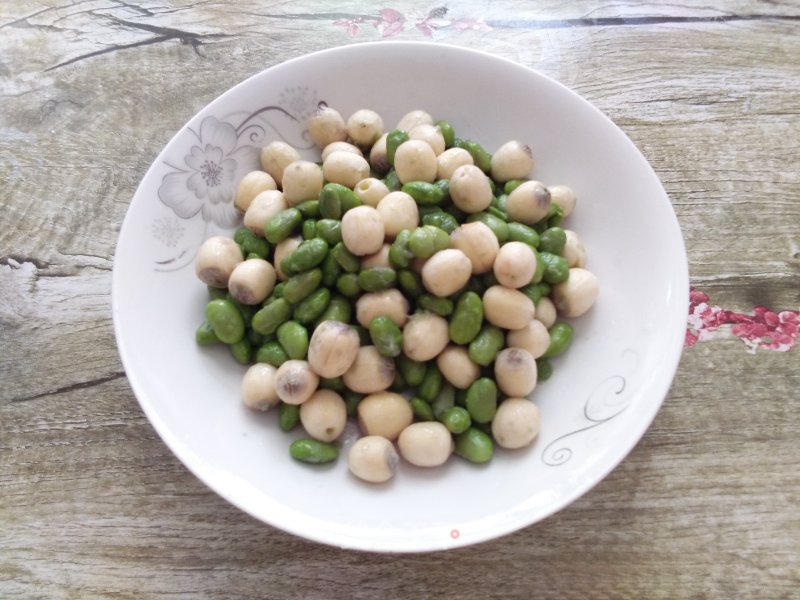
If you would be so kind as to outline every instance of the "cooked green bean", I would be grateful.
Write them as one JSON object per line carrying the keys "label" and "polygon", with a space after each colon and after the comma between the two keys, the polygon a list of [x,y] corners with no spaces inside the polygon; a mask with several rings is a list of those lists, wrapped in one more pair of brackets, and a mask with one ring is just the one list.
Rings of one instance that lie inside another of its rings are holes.
{"label": "cooked green bean", "polygon": [[287,280],[286,285],[284,289],[282,298],[291,304],[297,304],[319,287],[322,279],[322,273],[321,269],[317,268],[295,275]]}
{"label": "cooked green bean", "polygon": [[455,437],[455,446],[454,450],[455,454],[475,463],[483,463],[487,462],[492,458],[493,452],[493,443],[491,437],[481,430],[473,426]]}
{"label": "cooked green bean", "polygon": [[305,358],[307,354],[309,342],[308,330],[302,325],[295,321],[287,321],[279,326],[276,331],[277,339],[289,358],[295,360],[300,360]]}
{"label": "cooked green bean", "polygon": [[467,291],[460,296],[456,304],[449,326],[449,334],[450,340],[456,344],[464,345],[470,343],[479,333],[483,320],[483,304],[480,296],[473,292]]}
{"label": "cooked green bean", "polygon": [[563,322],[557,322],[548,331],[550,338],[550,343],[542,358],[550,358],[558,356],[564,353],[571,343],[573,335],[573,328],[569,323]]}
{"label": "cooked green bean", "polygon": [[225,299],[217,299],[209,302],[206,306],[206,319],[210,324],[213,331],[219,340],[227,344],[232,344],[237,342],[243,338],[245,333],[245,321],[241,312],[232,301]]}
{"label": "cooked green bean", "polygon": [[314,464],[321,464],[330,462],[334,460],[338,457],[338,450],[333,444],[319,441],[311,438],[304,438],[294,441],[290,446],[290,456],[295,459],[304,462]]}
{"label": "cooked green bean", "polygon": [[255,362],[261,362],[269,364],[277,368],[278,367],[289,359],[289,358],[286,352],[277,340],[271,340],[260,346],[256,352],[255,357]]}
{"label": "cooked green bean", "polygon": [[483,377],[478,379],[468,388],[465,400],[466,408],[472,420],[478,423],[489,423],[493,419],[497,409],[497,386],[493,380],[487,377]]}

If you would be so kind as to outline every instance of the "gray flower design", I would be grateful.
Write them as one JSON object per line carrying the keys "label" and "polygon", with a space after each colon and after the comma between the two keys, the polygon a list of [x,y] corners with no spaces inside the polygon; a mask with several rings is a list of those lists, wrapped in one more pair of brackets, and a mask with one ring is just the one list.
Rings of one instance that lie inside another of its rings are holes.
{"label": "gray flower design", "polygon": [[232,227],[237,223],[239,216],[233,204],[236,184],[244,174],[259,167],[258,150],[248,145],[239,146],[237,131],[231,124],[210,115],[202,121],[199,132],[189,129],[198,140],[184,157],[184,167],[171,166],[174,171],[165,175],[158,190],[159,199],[181,219],[190,219],[200,212],[205,222],[212,222],[223,228]]}

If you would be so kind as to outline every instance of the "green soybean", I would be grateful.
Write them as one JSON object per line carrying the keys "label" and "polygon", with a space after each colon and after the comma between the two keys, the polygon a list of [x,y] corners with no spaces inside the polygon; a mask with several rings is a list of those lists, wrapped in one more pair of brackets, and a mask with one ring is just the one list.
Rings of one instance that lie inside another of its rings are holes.
{"label": "green soybean", "polygon": [[227,288],[219,288],[211,286],[207,286],[207,290],[209,299],[213,300],[218,299],[224,299],[228,297],[228,292]]}
{"label": "green soybean", "polygon": [[329,288],[333,287],[342,271],[341,267],[332,252],[329,252],[323,261],[320,266],[322,273],[322,285]]}
{"label": "green soybean", "polygon": [[232,344],[237,342],[243,338],[245,334],[245,321],[241,312],[238,308],[232,301],[225,299],[216,299],[209,302],[206,306],[205,312],[207,320],[210,324],[214,333],[219,340],[227,344]]}
{"label": "green soybean", "polygon": [[489,215],[501,220],[502,222],[507,224],[508,220],[508,215],[504,211],[497,207],[493,206],[487,207],[485,212]]}
{"label": "green soybean", "polygon": [[302,215],[298,209],[294,208],[289,208],[278,213],[268,220],[264,228],[264,236],[271,244],[276,244],[290,236],[293,231],[301,224],[302,219]]}
{"label": "green soybean", "polygon": [[301,213],[304,218],[309,219],[316,219],[320,217],[320,208],[318,200],[307,200],[300,203],[295,206]]}
{"label": "green soybean", "polygon": [[538,256],[545,265],[544,271],[542,279],[549,284],[556,284],[567,280],[569,276],[569,267],[565,258],[548,252],[539,252]]}
{"label": "green soybean", "polygon": [[342,377],[335,377],[333,378],[320,378],[319,383],[319,387],[321,388],[335,391],[339,393],[343,393],[347,389],[343,381]]}
{"label": "green soybean", "polygon": [[420,385],[426,375],[427,367],[426,363],[412,360],[403,354],[401,354],[397,357],[396,364],[397,370],[401,372],[408,385],[416,387]]}
{"label": "green soybean", "polygon": [[270,250],[270,245],[264,238],[260,237],[246,228],[239,228],[234,235],[234,240],[240,247],[244,256],[256,255],[260,258],[266,259]]}
{"label": "green soybean", "polygon": [[298,405],[294,405],[281,402],[279,406],[279,425],[281,429],[286,432],[290,431],[298,425],[300,420],[299,416],[300,406]]}
{"label": "green soybean", "polygon": [[480,296],[476,292],[466,291],[459,298],[453,313],[449,326],[449,334],[450,340],[459,345],[465,345],[470,343],[479,333],[483,319],[483,304]]}
{"label": "green soybean", "polygon": [[243,337],[242,339],[228,346],[232,356],[239,364],[246,365],[252,362],[253,355],[251,342],[248,337]]}
{"label": "green soybean", "polygon": [[563,251],[566,244],[566,232],[560,227],[550,227],[541,233],[539,249],[542,251],[560,255]]}
{"label": "green soybean", "polygon": [[412,298],[416,298],[425,292],[420,275],[413,271],[404,269],[397,272],[397,282],[404,293]]}
{"label": "green soybean", "polygon": [[440,421],[452,434],[460,434],[466,431],[472,424],[470,413],[464,408],[459,406],[455,406],[448,409],[441,415]]}
{"label": "green soybean", "polygon": [[472,420],[478,423],[489,423],[494,418],[497,408],[497,387],[494,381],[487,377],[482,377],[471,384],[468,389],[465,401],[466,407]]}
{"label": "green soybean", "polygon": [[444,198],[444,192],[442,188],[433,183],[421,181],[413,181],[404,184],[400,190],[408,194],[415,200],[417,204],[424,206],[430,206],[440,204]]}
{"label": "green soybean", "polygon": [[540,357],[536,360],[537,372],[537,381],[541,382],[545,381],[551,377],[553,372],[553,367],[549,360]]}
{"label": "green soybean", "polygon": [[549,284],[542,282],[537,283],[532,283],[522,287],[518,290],[527,296],[533,301],[534,305],[537,305],[541,298],[550,294],[551,288]]}
{"label": "green soybean", "polygon": [[322,238],[325,242],[331,246],[333,246],[342,241],[341,226],[341,221],[332,219],[320,219],[316,224],[316,233],[318,237]]}
{"label": "green soybean", "polygon": [[348,324],[352,316],[352,308],[350,302],[343,296],[338,295],[333,297],[332,297],[326,308],[318,320],[316,324],[329,320],[333,320],[340,321]]}
{"label": "green soybean", "polygon": [[536,230],[524,224],[516,222],[512,222],[507,224],[508,230],[508,241],[517,241],[525,243],[534,248],[538,248],[540,241],[540,237]]}
{"label": "green soybean", "polygon": [[424,215],[422,218],[422,224],[430,226],[435,226],[449,234],[453,232],[459,225],[457,220],[451,215],[441,210],[436,210]]}
{"label": "green soybean", "polygon": [[391,191],[399,191],[402,185],[396,172],[392,167],[387,173],[384,177],[382,181],[387,187]]}
{"label": "green soybean", "polygon": [[394,159],[397,148],[403,143],[409,139],[408,133],[400,129],[394,129],[388,132],[386,140],[386,157],[389,165],[394,166]]}
{"label": "green soybean", "polygon": [[403,338],[402,332],[396,324],[387,316],[382,315],[373,319],[369,324],[369,332],[372,343],[381,355],[387,357],[393,357],[397,356],[402,352]]}
{"label": "green soybean", "polygon": [[431,362],[427,367],[422,381],[418,384],[417,391],[417,395],[429,402],[433,402],[441,392],[444,381],[443,377],[435,362]]}
{"label": "green soybean", "polygon": [[283,348],[290,359],[299,360],[304,359],[307,354],[309,342],[308,330],[302,325],[295,321],[287,321],[278,327],[276,333],[278,341]]}
{"label": "green soybean", "polygon": [[469,343],[468,350],[469,359],[473,362],[484,367],[491,364],[505,344],[505,337],[503,331],[496,326],[487,324],[483,326],[477,336]]}
{"label": "green soybean", "polygon": [[389,267],[371,267],[362,270],[358,275],[358,284],[365,292],[374,292],[384,290],[393,286],[397,278],[395,270]]}
{"label": "green soybean", "polygon": [[492,458],[493,452],[493,443],[490,436],[478,428],[473,426],[455,437],[455,445],[454,452],[459,456],[473,463],[486,463]]}
{"label": "green soybean", "polygon": [[501,245],[508,240],[509,236],[508,224],[501,219],[493,215],[486,212],[478,212],[467,217],[466,221],[470,223],[478,221],[483,223],[489,227],[495,235]]}
{"label": "green soybean", "polygon": [[304,240],[314,239],[317,235],[316,227],[317,221],[314,219],[308,219],[303,222],[302,227],[302,236]]}
{"label": "green soybean", "polygon": [[270,297],[275,299],[283,297],[283,295],[286,285],[286,281],[281,281],[280,283],[276,284],[270,296]]}
{"label": "green soybean", "polygon": [[564,217],[563,210],[559,204],[552,203],[550,209],[548,213],[546,222],[548,228],[552,227],[556,227],[561,225]]}
{"label": "green soybean", "polygon": [[354,298],[360,295],[362,291],[362,289],[359,284],[359,279],[357,274],[353,273],[344,273],[336,280],[336,288],[342,295],[348,298]]}
{"label": "green soybean", "polygon": [[345,247],[343,242],[339,242],[329,251],[332,253],[342,269],[348,273],[356,273],[360,268],[360,261],[358,257],[354,255]]}
{"label": "green soybean", "polygon": [[396,392],[402,392],[408,388],[408,384],[402,374],[399,370],[395,370],[395,371],[392,383],[390,385],[390,389]]}
{"label": "green soybean", "polygon": [[272,340],[265,343],[258,348],[255,355],[255,362],[270,364],[276,368],[288,360],[289,358],[286,352],[277,340]]}
{"label": "green soybean", "polygon": [[508,181],[504,183],[503,191],[506,195],[510,194],[519,186],[527,180],[525,179],[513,179]]}
{"label": "green soybean", "polygon": [[317,268],[290,277],[286,282],[282,298],[290,304],[297,304],[318,288],[322,279],[322,273],[321,269]]}
{"label": "green soybean", "polygon": [[413,396],[409,402],[414,416],[420,421],[434,421],[435,419],[431,405],[423,399],[417,396]]}
{"label": "green soybean", "polygon": [[329,305],[331,298],[331,292],[328,288],[322,287],[314,291],[296,306],[293,313],[293,319],[298,322],[304,325],[309,325],[320,317]]}
{"label": "green soybean", "polygon": [[456,139],[454,142],[454,146],[462,148],[468,151],[472,156],[475,165],[479,167],[484,173],[489,174],[491,170],[491,154],[486,151],[480,144],[474,141]]}
{"label": "green soybean", "polygon": [[361,202],[351,189],[343,185],[336,183],[327,183],[323,187],[319,195],[319,204],[320,216],[326,219],[340,219],[346,211],[355,206],[361,204]]}
{"label": "green soybean", "polygon": [[342,396],[345,402],[346,409],[347,415],[352,417],[356,415],[357,407],[361,400],[363,399],[364,395],[353,391],[348,389],[343,392]]}
{"label": "green soybean", "polygon": [[246,336],[250,341],[254,347],[259,347],[268,341],[273,337],[260,334],[251,328],[246,330]]}
{"label": "green soybean", "polygon": [[439,419],[444,412],[455,405],[455,399],[456,393],[454,387],[448,383],[443,383],[439,392],[431,403],[432,410],[436,419]]}
{"label": "green soybean", "polygon": [[410,250],[408,245],[411,234],[411,230],[403,230],[399,232],[390,246],[388,256],[390,264],[396,268],[400,269],[408,267],[414,256]]}
{"label": "green soybean", "polygon": [[253,329],[262,334],[267,335],[275,333],[279,325],[288,320],[292,313],[292,305],[284,298],[280,298],[262,308],[254,315],[251,325]]}
{"label": "green soybean", "polygon": [[288,276],[295,275],[311,269],[321,264],[327,255],[329,248],[327,243],[323,239],[317,238],[305,240],[293,251],[281,261],[280,267],[284,274]]}
{"label": "green soybean", "polygon": [[453,313],[454,307],[453,301],[448,298],[442,298],[428,294],[424,294],[417,298],[417,305],[421,308],[442,316],[448,316]]}
{"label": "green soybean", "polygon": [[293,442],[290,446],[290,456],[293,458],[302,462],[314,464],[321,464],[334,461],[338,456],[338,451],[336,447],[329,443],[323,442],[310,438],[301,438]]}
{"label": "green soybean", "polygon": [[563,322],[557,322],[548,331],[550,338],[550,343],[547,349],[542,356],[544,358],[550,358],[558,356],[565,352],[571,343],[573,336],[573,328],[569,323]]}
{"label": "green soybean", "polygon": [[445,144],[445,148],[447,149],[453,146],[455,138],[454,130],[451,124],[444,120],[438,120],[435,124],[440,130],[442,134]]}
{"label": "green soybean", "polygon": [[210,346],[219,343],[219,339],[215,333],[213,327],[207,319],[196,329],[195,336],[196,343],[201,346]]}
{"label": "green soybean", "polygon": [[438,251],[448,248],[450,244],[450,238],[447,232],[437,227],[425,225],[415,229],[411,234],[408,241],[408,248],[415,257],[422,258],[428,258]]}

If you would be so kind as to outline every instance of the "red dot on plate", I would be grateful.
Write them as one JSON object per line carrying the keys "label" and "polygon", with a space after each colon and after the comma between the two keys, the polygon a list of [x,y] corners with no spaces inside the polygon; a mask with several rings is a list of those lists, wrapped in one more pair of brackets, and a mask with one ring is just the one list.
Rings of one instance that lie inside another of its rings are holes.
{"label": "red dot on plate", "polygon": [[450,536],[454,539],[455,539],[459,538],[460,534],[459,530],[458,529],[454,529],[450,532]]}

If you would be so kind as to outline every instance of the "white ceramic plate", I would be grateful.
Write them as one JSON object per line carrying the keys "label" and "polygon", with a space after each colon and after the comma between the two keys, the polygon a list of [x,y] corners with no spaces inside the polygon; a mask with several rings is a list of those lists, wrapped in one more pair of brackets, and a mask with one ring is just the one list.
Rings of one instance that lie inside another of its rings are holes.
{"label": "white ceramic plate", "polygon": [[[652,169],[630,140],[604,115],[569,89],[528,68],[479,52],[436,44],[383,42],[335,48],[273,66],[238,85],[204,108],[172,139],[147,172],[127,212],[118,243],[113,276],[113,314],[119,349],[129,379],[142,408],[164,441],[194,474],[224,498],[257,518],[291,533],[336,546],[375,551],[426,551],[467,545],[503,535],[541,520],[565,506],[595,485],[627,455],[649,426],[669,388],[681,353],[688,303],[687,263],[682,238],[672,206]],[[512,138],[532,144],[536,161],[533,175],[548,184],[567,183],[580,199],[568,226],[580,233],[589,253],[588,266],[601,280],[601,295],[591,312],[575,322],[576,335],[570,352],[555,361],[555,375],[533,392],[542,414],[541,434],[533,446],[519,452],[498,451],[489,465],[476,466],[454,458],[443,468],[426,471],[403,464],[392,482],[378,486],[361,483],[349,474],[342,458],[334,466],[312,467],[294,462],[288,455],[289,442],[302,434],[279,431],[275,412],[256,414],[245,409],[238,394],[244,368],[234,363],[224,348],[202,349],[194,344],[194,330],[203,317],[206,289],[194,276],[192,258],[202,239],[237,225],[232,205],[234,186],[243,173],[257,167],[257,147],[280,138],[315,155],[303,122],[321,100],[346,115],[364,106],[377,110],[391,126],[408,110],[422,108],[453,123],[458,136],[479,140],[490,151]]]}

